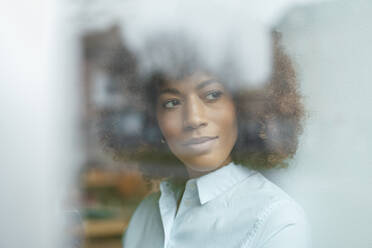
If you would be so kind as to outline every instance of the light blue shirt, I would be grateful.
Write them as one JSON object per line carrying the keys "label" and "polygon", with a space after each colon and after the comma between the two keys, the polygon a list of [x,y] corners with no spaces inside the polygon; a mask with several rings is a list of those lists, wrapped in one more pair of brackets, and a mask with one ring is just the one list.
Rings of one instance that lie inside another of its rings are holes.
{"label": "light blue shirt", "polygon": [[[152,194],[144,199],[134,213],[123,239],[123,248],[252,248],[310,248],[310,241],[309,230],[305,215],[300,206],[283,191],[268,180],[260,173],[242,166],[231,163],[230,164],[199,178],[188,180],[183,193],[184,188],[168,181],[161,182],[160,192]],[[177,201],[182,197],[178,210],[177,209]]]}

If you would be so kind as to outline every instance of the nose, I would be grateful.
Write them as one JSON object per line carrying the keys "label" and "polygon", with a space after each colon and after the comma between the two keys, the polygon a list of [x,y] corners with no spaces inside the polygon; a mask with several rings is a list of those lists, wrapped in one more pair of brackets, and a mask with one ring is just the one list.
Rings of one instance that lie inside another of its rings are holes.
{"label": "nose", "polygon": [[190,97],[186,102],[184,106],[184,118],[183,122],[184,130],[194,130],[208,125],[208,123],[205,114],[204,103],[196,96],[194,97]]}

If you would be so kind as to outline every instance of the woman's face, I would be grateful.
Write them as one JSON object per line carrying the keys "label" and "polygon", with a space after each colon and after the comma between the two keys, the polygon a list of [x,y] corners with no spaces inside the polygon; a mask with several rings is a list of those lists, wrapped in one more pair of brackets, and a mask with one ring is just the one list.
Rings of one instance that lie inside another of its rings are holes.
{"label": "woman's face", "polygon": [[159,86],[156,110],[158,124],[167,143],[173,154],[185,164],[190,176],[195,175],[200,175],[216,169],[231,162],[231,158],[230,154],[237,138],[237,129],[236,110],[231,95],[223,86],[223,85],[211,77],[204,74],[194,74],[189,77],[176,81],[171,81]]}

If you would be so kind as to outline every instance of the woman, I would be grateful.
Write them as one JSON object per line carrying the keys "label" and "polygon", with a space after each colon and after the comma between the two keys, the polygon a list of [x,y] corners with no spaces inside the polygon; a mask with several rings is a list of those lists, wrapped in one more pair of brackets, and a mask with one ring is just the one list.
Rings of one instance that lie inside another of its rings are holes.
{"label": "woman", "polygon": [[151,78],[143,91],[147,102],[146,128],[141,141],[141,148],[132,154],[118,145],[115,150],[130,154],[142,159],[144,175],[167,178],[160,184],[160,192],[151,194],[142,201],[132,217],[123,239],[124,248],[141,247],[214,247],[301,248],[310,246],[307,221],[302,210],[289,196],[253,168],[271,168],[286,165],[285,160],[293,156],[297,147],[297,137],[301,130],[301,120],[303,116],[303,108],[297,88],[294,72],[289,59],[280,47],[278,35],[274,34],[274,71],[270,81],[263,89],[252,91],[233,91],[222,77],[215,76],[195,65],[171,76],[159,72]]}

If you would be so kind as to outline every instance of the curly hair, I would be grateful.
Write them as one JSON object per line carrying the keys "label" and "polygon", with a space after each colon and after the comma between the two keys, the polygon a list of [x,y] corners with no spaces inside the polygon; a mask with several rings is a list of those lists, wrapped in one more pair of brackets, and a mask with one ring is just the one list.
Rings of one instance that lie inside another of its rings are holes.
{"label": "curly hair", "polygon": [[[273,72],[269,81],[259,89],[232,92],[234,102],[237,110],[238,138],[231,154],[234,162],[256,169],[265,169],[288,166],[287,159],[293,157],[297,149],[299,135],[302,131],[302,122],[304,115],[304,108],[298,86],[294,69],[291,60],[282,47],[279,33],[273,31],[273,47],[274,53]],[[116,159],[133,160],[139,162],[141,170],[145,176],[152,178],[162,178],[166,177],[181,178],[186,178],[186,170],[182,164],[161,141],[162,136],[156,120],[155,108],[157,99],[157,86],[167,80],[170,76],[160,72],[155,73],[145,79],[133,75],[138,73],[133,65],[135,61],[133,56],[127,54],[126,63],[122,68],[128,73],[130,80],[122,80],[127,94],[141,96],[142,104],[133,105],[130,112],[137,111],[142,115],[142,126],[141,131],[126,137],[117,137],[114,132],[116,123],[112,121],[101,129],[102,140],[105,147],[114,152]],[[180,78],[192,73],[193,69],[187,68],[176,75]]]}

